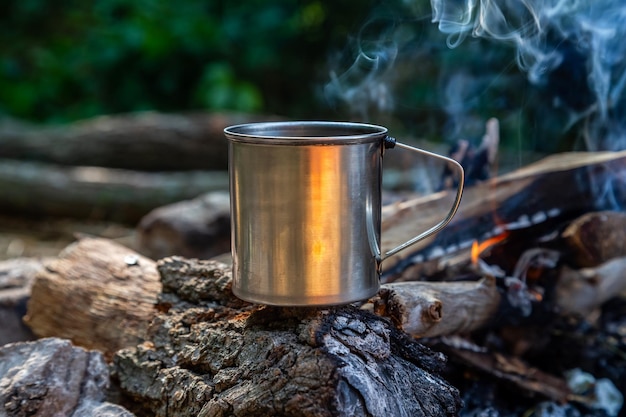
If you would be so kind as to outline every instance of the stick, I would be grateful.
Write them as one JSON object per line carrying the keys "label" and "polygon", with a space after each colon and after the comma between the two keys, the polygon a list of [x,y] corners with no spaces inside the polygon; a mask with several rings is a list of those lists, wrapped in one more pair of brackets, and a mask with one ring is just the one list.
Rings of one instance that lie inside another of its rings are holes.
{"label": "stick", "polygon": [[416,338],[437,336],[469,332],[482,327],[492,318],[500,303],[500,295],[495,284],[495,277],[486,277],[476,282],[402,282],[383,285],[377,299],[373,300],[374,312],[380,315],[390,317],[396,326]]}

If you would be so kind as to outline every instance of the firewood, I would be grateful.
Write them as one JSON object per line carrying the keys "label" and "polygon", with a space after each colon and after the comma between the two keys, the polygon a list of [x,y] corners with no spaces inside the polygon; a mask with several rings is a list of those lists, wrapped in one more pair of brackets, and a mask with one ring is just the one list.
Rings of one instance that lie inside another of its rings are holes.
{"label": "firewood", "polygon": [[626,256],[626,213],[614,211],[602,211],[585,214],[571,223],[562,234],[572,253],[572,260],[579,267],[593,267],[616,257]]}
{"label": "firewood", "polygon": [[[383,262],[385,281],[390,282],[399,278],[403,270],[410,264],[426,261],[469,248],[474,240],[483,241],[506,230],[510,231],[533,227],[553,219],[572,220],[584,212],[615,209],[615,196],[626,195],[626,183],[618,180],[626,174],[626,151],[621,152],[573,153],[557,154],[508,174],[486,181],[466,190],[457,214],[449,225],[435,236],[421,241],[408,250],[402,251]],[[435,194],[388,206],[383,209],[382,251],[389,250],[438,222],[451,204],[453,196],[449,191]],[[612,184],[612,189],[603,195],[599,194],[599,184]]]}
{"label": "firewood", "polygon": [[96,166],[144,171],[223,170],[227,168],[228,143],[224,138],[223,129],[229,125],[266,120],[277,120],[277,117],[234,113],[197,113],[167,114],[155,112],[140,112],[127,114],[104,116],[59,126],[39,126],[7,122],[0,124],[0,154],[4,158],[43,162],[69,166]]}
{"label": "firewood", "polygon": [[120,406],[106,401],[110,380],[107,365],[101,353],[96,351],[88,351],[71,345],[70,341],[54,338],[48,338],[35,341],[10,344],[0,347],[0,416],[64,416],[73,417],[90,416],[133,417],[132,413]]}
{"label": "firewood", "polygon": [[154,307],[161,286],[154,261],[142,256],[127,248],[106,239],[92,238],[83,238],[65,249],[58,258],[48,262],[45,269],[36,275],[24,321],[38,337],[58,337],[70,339],[77,345],[102,351],[108,359],[116,351],[124,347],[136,345],[145,339],[148,324],[155,314]]}
{"label": "firewood", "polygon": [[189,258],[208,259],[220,254],[230,251],[230,208],[228,191],[204,194],[192,200],[187,200],[156,208],[141,219],[137,229],[138,251],[154,259],[158,259],[174,255],[178,255]]}
{"label": "firewood", "polygon": [[531,366],[520,358],[507,355],[501,353],[452,347],[442,348],[453,359],[469,367],[480,371],[493,377],[497,380],[510,384],[523,394],[530,396],[537,396],[561,403],[574,399],[565,380],[561,377],[549,374],[535,367]]}
{"label": "firewood", "polygon": [[2,159],[0,165],[0,210],[21,215],[42,216],[57,216],[109,220],[133,224],[154,208],[182,200],[193,198],[203,193],[228,189],[228,173],[223,171],[155,172],[144,172],[88,166],[77,166],[71,167],[41,163]]}
{"label": "firewood", "polygon": [[37,273],[43,270],[46,260],[37,258],[14,258],[9,260],[0,261],[0,324],[0,346],[12,342],[31,340],[34,336],[28,327],[22,321],[26,308],[26,303],[30,295],[32,283]]}
{"label": "firewood", "polygon": [[495,277],[486,277],[476,282],[401,282],[382,285],[378,297],[370,301],[374,306],[374,312],[380,315],[390,317],[396,326],[416,338],[465,333],[481,328],[492,319],[500,303],[500,295],[495,284]]}
{"label": "firewood", "polygon": [[557,303],[562,314],[580,314],[584,316],[589,314],[611,298],[621,296],[626,296],[626,279],[624,278],[626,269],[626,256],[613,259],[595,267],[576,270],[568,267],[563,267],[560,273],[557,289]]}
{"label": "firewood", "polygon": [[188,260],[177,257],[159,261],[164,291],[159,298],[160,313],[153,322],[148,341],[134,348],[123,349],[116,354],[113,364],[122,391],[130,400],[129,408],[140,415],[213,416],[239,415],[252,416],[451,416],[457,414],[461,405],[457,391],[437,375],[443,365],[442,356],[426,348],[395,328],[386,320],[350,306],[320,309],[266,307],[245,303],[235,306],[229,288],[230,268],[215,261]]}

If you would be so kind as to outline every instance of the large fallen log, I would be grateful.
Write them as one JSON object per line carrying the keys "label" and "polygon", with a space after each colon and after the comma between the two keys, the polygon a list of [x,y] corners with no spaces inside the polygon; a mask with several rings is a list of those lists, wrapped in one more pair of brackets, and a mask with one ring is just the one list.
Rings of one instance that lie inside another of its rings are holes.
{"label": "large fallen log", "polygon": [[227,166],[227,143],[222,130],[229,125],[255,121],[276,120],[276,117],[231,113],[206,113],[166,114],[154,112],[138,113],[99,117],[62,126],[44,127],[8,122],[0,123],[0,154],[4,158],[17,159],[72,166],[96,166],[137,170],[161,171],[166,170],[225,170]]}
{"label": "large fallen log", "polygon": [[109,168],[86,166],[69,167],[42,163],[0,159],[0,211],[41,217],[56,216],[109,220],[127,223],[134,223],[154,208],[175,202],[195,197],[204,193],[228,189],[228,174],[224,171],[152,172],[143,172]]}
{"label": "large fallen log", "polygon": [[150,330],[150,342],[116,353],[114,368],[124,394],[131,398],[130,408],[139,414],[190,416],[441,416],[456,415],[460,407],[458,392],[436,375],[442,364],[440,355],[415,342],[382,319],[365,311],[349,307],[325,309],[291,309],[248,305],[232,298],[228,284],[229,268],[214,261],[196,261],[179,258],[168,258],[159,262],[164,291],[159,304],[162,313],[154,321]]}
{"label": "large fallen log", "polygon": [[[613,210],[624,207],[626,200],[626,151],[621,152],[567,153],[553,155],[521,169],[474,186],[465,191],[459,210],[450,224],[434,237],[421,241],[411,248],[394,255],[382,264],[386,272],[385,280],[389,282],[397,279],[409,265],[439,258],[444,255],[469,250],[473,242],[485,240],[504,231],[515,231],[540,225],[550,220],[571,220],[586,212],[600,210]],[[382,249],[388,250],[410,239],[418,231],[422,231],[437,223],[450,206],[453,197],[448,191],[388,206],[383,209]]]}

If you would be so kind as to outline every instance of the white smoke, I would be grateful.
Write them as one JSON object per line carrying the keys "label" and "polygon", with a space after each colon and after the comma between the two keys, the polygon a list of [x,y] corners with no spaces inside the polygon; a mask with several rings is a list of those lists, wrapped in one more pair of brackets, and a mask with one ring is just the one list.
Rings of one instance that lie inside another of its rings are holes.
{"label": "white smoke", "polygon": [[[530,83],[541,84],[546,82],[548,76],[562,65],[570,65],[565,61],[567,50],[560,47],[565,43],[574,47],[577,59],[584,61],[572,64],[584,66],[586,87],[594,96],[587,106],[572,113],[572,124],[584,119],[587,128],[586,139],[588,150],[617,150],[626,149],[626,136],[622,125],[626,104],[624,93],[626,81],[626,2],[622,0],[431,0],[433,22],[437,23],[440,31],[448,35],[448,45],[455,48],[468,36],[508,42],[516,47],[518,65],[527,72]],[[571,89],[581,88],[572,82]],[[586,94],[583,87],[579,94]]]}

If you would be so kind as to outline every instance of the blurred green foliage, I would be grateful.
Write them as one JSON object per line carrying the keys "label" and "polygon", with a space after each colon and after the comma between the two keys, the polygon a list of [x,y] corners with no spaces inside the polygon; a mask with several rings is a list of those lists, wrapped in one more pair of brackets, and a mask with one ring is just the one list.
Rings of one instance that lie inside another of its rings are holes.
{"label": "blurred green foliage", "polygon": [[158,0],[104,0],[88,1],[4,0],[0,7],[0,114],[39,121],[67,121],[100,114],[152,109],[167,111],[191,109],[258,111],[295,116],[314,112],[319,106],[314,93],[315,83],[320,82],[331,45],[340,45],[350,32],[356,31],[368,11],[367,2],[339,0],[333,2],[276,0],[217,1],[188,0],[181,2]]}

